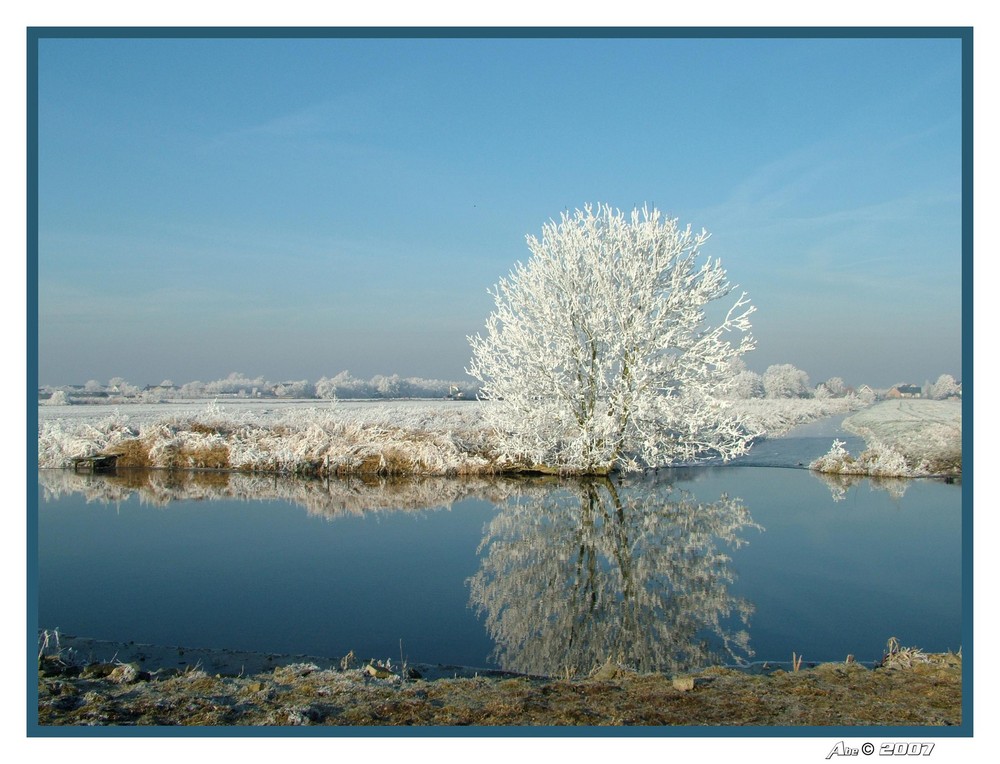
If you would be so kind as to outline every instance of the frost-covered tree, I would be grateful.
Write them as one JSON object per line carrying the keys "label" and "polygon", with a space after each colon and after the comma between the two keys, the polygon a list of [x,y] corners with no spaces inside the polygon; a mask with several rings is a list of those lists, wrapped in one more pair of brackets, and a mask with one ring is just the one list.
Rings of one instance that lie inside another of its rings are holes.
{"label": "frost-covered tree", "polygon": [[390,376],[377,375],[372,378],[371,382],[376,394],[381,397],[392,398],[401,396],[401,379],[397,373]]}
{"label": "frost-covered tree", "polygon": [[345,370],[330,378],[323,376],[316,384],[316,392],[318,397],[327,399],[338,398],[369,398],[373,396],[373,390],[367,381],[354,377],[349,371]]}
{"label": "frost-covered tree", "polygon": [[795,398],[800,397],[804,398],[810,396],[810,381],[806,373],[790,364],[776,364],[768,367],[763,376],[763,384],[767,398]]}
{"label": "frost-covered tree", "polygon": [[207,393],[205,383],[198,380],[195,380],[182,385],[179,392],[181,397],[194,398],[204,397]]}
{"label": "frost-covered tree", "polygon": [[335,381],[323,375],[316,383],[315,386],[316,397],[322,399],[327,399],[332,400],[337,398],[337,387]]}
{"label": "frost-covered tree", "polygon": [[139,394],[140,390],[137,386],[131,384],[122,377],[118,376],[110,379],[108,383],[108,392],[114,395],[119,395],[124,397],[135,396]]}
{"label": "frost-covered tree", "polygon": [[299,381],[291,381],[280,383],[274,386],[273,391],[276,397],[293,398],[311,398],[315,396],[315,387],[307,380],[301,380]]}
{"label": "frost-covered tree", "polygon": [[252,379],[239,372],[233,372],[224,379],[206,383],[204,387],[204,393],[208,395],[235,394],[242,392],[250,392],[253,388],[264,389],[270,385],[262,376]]}
{"label": "frost-covered tree", "polygon": [[[816,387],[816,397],[843,398],[847,393],[847,386],[840,377],[831,377],[825,382],[820,382]],[[826,391],[821,394],[820,390]]]}
{"label": "frost-covered tree", "polygon": [[939,401],[958,394],[960,389],[953,376],[949,374],[941,374],[934,385],[925,385],[926,396]]}
{"label": "frost-covered tree", "polygon": [[764,390],[763,381],[761,375],[749,370],[744,370],[735,374],[728,388],[730,397],[734,399],[743,400],[764,397]]}
{"label": "frost-covered tree", "polygon": [[605,205],[589,206],[543,225],[542,238],[526,237],[531,256],[526,264],[520,263],[491,290],[496,308],[487,321],[485,334],[468,338],[474,354],[468,373],[480,382],[486,420],[495,430],[500,458],[522,466],[544,466],[566,472],[598,473],[616,469],[635,469],[714,457],[731,457],[747,451],[755,435],[732,411],[724,399],[741,355],[753,347],[749,318],[753,310],[744,292],[712,322],[707,319],[709,306],[734,291],[719,261],[701,257],[707,232],[693,233],[654,209],[633,210],[630,217]]}

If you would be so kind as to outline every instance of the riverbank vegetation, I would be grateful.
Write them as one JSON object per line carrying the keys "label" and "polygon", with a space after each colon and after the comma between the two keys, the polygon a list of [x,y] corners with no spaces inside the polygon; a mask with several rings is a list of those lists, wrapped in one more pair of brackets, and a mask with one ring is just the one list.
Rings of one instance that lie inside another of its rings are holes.
{"label": "riverbank vegetation", "polygon": [[847,417],[843,423],[844,429],[865,438],[866,449],[856,456],[849,453],[841,440],[835,440],[829,452],[812,463],[810,468],[819,472],[841,475],[861,475],[877,477],[958,477],[962,471],[962,404],[960,399],[940,400],[909,399],[885,401]]}
{"label": "riverbank vegetation", "polygon": [[[257,403],[232,401],[222,405],[215,403],[148,405],[125,409],[98,407],[47,407],[39,409],[38,468],[70,468],[75,459],[103,454],[116,456],[118,468],[227,470],[251,473],[404,476],[490,475],[529,470],[538,466],[506,457],[495,443],[496,432],[484,416],[484,403],[476,401],[373,402],[366,404],[333,401],[324,405],[261,405]],[[795,425],[855,410],[861,405],[856,397],[819,399],[762,399],[725,401],[725,405],[766,437],[777,437]]]}

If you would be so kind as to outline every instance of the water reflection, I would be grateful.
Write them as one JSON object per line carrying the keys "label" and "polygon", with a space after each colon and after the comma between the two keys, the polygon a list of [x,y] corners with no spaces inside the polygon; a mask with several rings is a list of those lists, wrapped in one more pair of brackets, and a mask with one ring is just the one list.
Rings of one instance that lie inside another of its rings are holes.
{"label": "water reflection", "polygon": [[483,617],[495,645],[495,661],[504,668],[527,673],[576,675],[586,673],[610,660],[643,671],[680,672],[712,663],[741,661],[752,654],[747,627],[753,605],[728,591],[734,577],[722,546],[737,548],[745,543],[744,531],[761,530],[740,500],[723,495],[717,502],[701,502],[664,480],[643,480],[622,484],[601,480],[568,482],[531,488],[506,503],[486,529],[481,547],[481,569],[470,579],[471,603]]}
{"label": "water reflection", "polygon": [[82,475],[61,469],[38,473],[46,501],[75,492],[90,501],[119,503],[137,495],[140,502],[161,506],[178,500],[281,500],[303,507],[309,514],[331,519],[383,510],[406,511],[445,507],[468,498],[487,499],[499,509],[485,525],[478,549],[479,569],[467,582],[471,606],[482,617],[493,644],[494,663],[506,669],[539,674],[585,673],[609,659],[642,670],[682,670],[709,663],[738,661],[751,655],[747,625],[753,606],[727,591],[734,578],[722,547],[739,548],[746,530],[759,529],[740,500],[723,496],[716,502],[701,502],[664,479],[634,479],[616,484],[609,480],[506,479],[294,480],[232,473],[145,471]]}
{"label": "water reflection", "polygon": [[[961,488],[934,481],[906,481],[906,498],[895,499],[889,482],[833,476],[826,480],[836,500],[806,470],[724,467],[678,470],[620,482],[523,479],[300,480],[229,473],[151,471],[88,476],[58,469],[39,471],[38,559],[40,625],[97,638],[329,655],[395,656],[402,637],[413,661],[495,665],[531,673],[584,673],[610,659],[641,669],[680,671],[697,664],[755,659],[787,660],[794,651],[810,650],[807,659],[840,660],[849,653],[873,659],[893,634],[928,651],[961,647]],[[120,505],[110,511],[80,511],[84,501]],[[205,512],[193,500],[220,500]]]}
{"label": "water reflection", "polygon": [[[523,479],[474,477],[342,478],[327,480],[306,480],[274,475],[205,471],[127,470],[104,474],[80,474],[67,470],[39,470],[39,481],[47,500],[75,493],[83,495],[87,501],[118,503],[135,496],[144,504],[164,506],[173,501],[236,499],[246,501],[281,500],[301,507],[311,514],[333,518],[382,510],[410,510],[449,506],[472,497],[500,503],[521,492],[528,481]],[[893,499],[902,499],[913,480],[902,478],[879,477],[825,473],[808,471],[815,479],[827,486],[835,503],[841,501],[857,486],[865,484],[872,490],[885,491]]]}
{"label": "water reflection", "polygon": [[304,508],[309,514],[333,519],[343,516],[355,516],[382,510],[422,510],[432,508],[447,508],[464,499],[479,498],[500,503],[517,490],[518,481],[471,478],[347,478],[324,480],[293,479],[280,476],[207,471],[125,470],[107,474],[78,474],[68,470],[40,470],[38,474],[45,501],[71,494],[82,494],[87,500],[111,503],[123,502],[136,495],[141,503],[164,506],[174,501],[224,500],[259,501],[283,501]]}
{"label": "water reflection", "polygon": [[843,501],[851,490],[866,482],[870,489],[884,491],[894,500],[902,500],[913,480],[907,478],[827,473],[811,471],[812,475],[828,487],[834,502]]}

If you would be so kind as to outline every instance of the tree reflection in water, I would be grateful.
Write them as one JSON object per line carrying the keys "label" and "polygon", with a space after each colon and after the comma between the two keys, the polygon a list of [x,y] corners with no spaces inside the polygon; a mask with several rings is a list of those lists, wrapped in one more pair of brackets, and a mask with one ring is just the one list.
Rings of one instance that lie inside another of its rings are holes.
{"label": "tree reflection in water", "polygon": [[487,499],[498,508],[479,545],[480,569],[469,581],[471,604],[485,620],[499,666],[510,670],[549,675],[584,674],[609,660],[642,671],[682,672],[705,664],[738,662],[752,655],[747,628],[753,606],[728,592],[734,577],[724,548],[741,547],[746,529],[759,529],[741,500],[724,496],[707,504],[662,479],[629,478],[620,484],[607,479],[563,481],[557,480],[427,478],[403,480],[301,480],[235,473],[139,471],[105,475],[81,475],[65,470],[41,470],[38,479],[46,500],[78,492],[89,502],[122,502],[136,496],[139,502],[163,506],[181,500],[285,500],[329,520],[378,512],[420,511],[447,507],[466,499]]}
{"label": "tree reflection in water", "polygon": [[617,485],[606,478],[530,488],[506,503],[485,530],[479,571],[470,579],[470,603],[482,617],[495,644],[494,658],[502,668],[531,674],[582,675],[609,661],[641,671],[683,672],[707,664],[740,662],[752,655],[747,628],[753,605],[728,591],[734,579],[729,558],[719,547],[737,548],[748,542],[740,534],[747,529],[764,530],[752,520],[741,500],[724,495],[707,504],[662,480],[647,479]]}

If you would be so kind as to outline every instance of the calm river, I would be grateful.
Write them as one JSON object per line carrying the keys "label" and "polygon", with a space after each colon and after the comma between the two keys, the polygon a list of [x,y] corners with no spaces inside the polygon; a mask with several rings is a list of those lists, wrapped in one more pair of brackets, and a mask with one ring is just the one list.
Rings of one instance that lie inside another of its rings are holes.
{"label": "calm river", "polygon": [[711,663],[790,660],[793,651],[809,660],[878,660],[889,636],[931,652],[962,647],[961,485],[926,480],[887,483],[826,481],[805,470],[781,467],[825,452],[831,439],[802,437],[763,445],[747,466],[700,467],[614,481],[450,480],[305,482],[233,475],[153,473],[105,477],[46,470],[38,475],[38,626],[94,639],[336,657],[352,651],[359,657],[499,668],[545,674],[587,670],[611,657],[644,670],[680,671]]}

